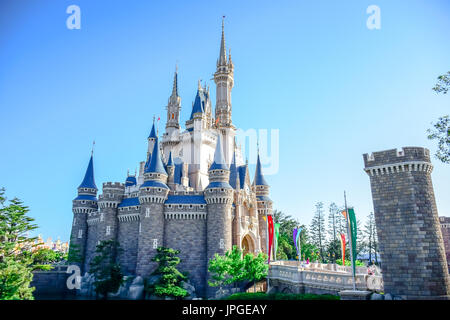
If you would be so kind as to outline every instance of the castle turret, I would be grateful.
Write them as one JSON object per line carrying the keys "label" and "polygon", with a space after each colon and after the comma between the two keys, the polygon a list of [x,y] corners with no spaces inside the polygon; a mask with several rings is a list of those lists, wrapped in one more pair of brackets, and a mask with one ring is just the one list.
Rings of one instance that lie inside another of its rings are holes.
{"label": "castle turret", "polygon": [[365,172],[369,175],[372,193],[375,219],[381,257],[382,261],[381,265],[385,292],[408,299],[450,299],[450,282],[442,236],[440,228],[431,177],[432,166],[428,149],[417,147],[405,147],[401,150],[392,149],[364,155]]}
{"label": "castle turret", "polygon": [[263,175],[262,170],[259,153],[258,151],[257,161],[254,180],[253,184],[253,188],[256,195],[257,208],[258,216],[259,227],[260,241],[261,248],[263,252],[268,253],[267,234],[267,225],[268,227],[267,216],[272,214],[272,201],[269,197],[269,190],[270,188]]}
{"label": "castle turret", "polygon": [[214,80],[216,84],[216,95],[215,118],[215,126],[219,129],[223,139],[224,147],[224,156],[227,163],[231,163],[231,158],[233,154],[233,142],[236,133],[235,128],[232,123],[232,111],[231,92],[234,85],[234,66],[231,60],[231,55],[227,58],[225,42],[224,27],[224,22],[222,19],[222,32],[219,58],[217,61],[217,66],[216,71],[214,74]]}
{"label": "castle turret", "polygon": [[153,149],[155,144],[156,139],[157,137],[155,127],[155,117],[153,117],[153,122],[151,131],[148,137],[148,144],[147,159],[149,160]]}
{"label": "castle turret", "polygon": [[227,59],[224,30],[224,21],[222,21],[222,33],[219,57],[215,74],[214,75],[214,80],[216,84],[216,102],[215,115],[218,127],[220,128],[232,126],[231,113],[232,115],[231,93],[234,83],[234,66],[231,60],[231,57]]}
{"label": "castle turret", "polygon": [[217,138],[217,142],[214,156],[214,160],[209,169],[209,184],[205,189],[204,193],[208,209],[207,220],[207,261],[213,258],[215,253],[222,255],[232,247],[232,219],[231,212],[233,196],[233,189],[229,183],[230,170],[224,159],[220,133]]}
{"label": "castle turret", "polygon": [[179,134],[180,125],[179,124],[179,118],[181,107],[181,99],[178,93],[178,70],[176,70],[174,76],[172,92],[169,98],[168,104],[166,108],[167,112],[166,133],[169,137]]}
{"label": "castle turret", "polygon": [[99,197],[99,202],[100,214],[98,224],[98,241],[115,240],[117,239],[118,225],[118,206],[122,201],[125,191],[125,184],[117,182],[107,182],[103,184],[102,193]]}
{"label": "castle turret", "polygon": [[171,190],[175,189],[174,177],[175,167],[173,159],[172,152],[170,151],[167,164],[166,166],[167,170],[168,178],[168,185]]}
{"label": "castle turret", "polygon": [[[72,252],[81,258],[85,258],[86,247],[86,243],[88,228],[87,221],[88,217],[97,212],[98,208],[98,202],[96,197],[97,193],[97,189],[94,178],[93,155],[91,154],[90,160],[83,180],[78,189],[78,196],[73,201],[73,221],[70,242]],[[82,267],[84,263],[81,262],[77,264]]]}
{"label": "castle turret", "polygon": [[155,256],[157,247],[163,246],[164,216],[164,203],[167,199],[169,188],[166,183],[168,176],[162,161],[158,138],[156,138],[149,165],[146,169],[144,175],[144,182],[140,187],[139,194],[140,210],[140,221],[138,247],[138,252],[136,273],[141,276],[148,276],[156,267],[156,263],[150,260]]}

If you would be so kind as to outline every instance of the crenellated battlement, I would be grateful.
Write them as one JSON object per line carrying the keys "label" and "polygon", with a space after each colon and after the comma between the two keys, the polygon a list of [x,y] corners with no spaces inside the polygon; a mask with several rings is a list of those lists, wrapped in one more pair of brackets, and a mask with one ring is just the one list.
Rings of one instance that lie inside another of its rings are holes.
{"label": "crenellated battlement", "polygon": [[407,162],[416,162],[430,163],[430,154],[428,148],[418,147],[404,147],[400,149],[391,149],[377,152],[367,153],[363,155],[365,168],[381,166],[396,164]]}
{"label": "crenellated battlement", "polygon": [[104,183],[103,184],[103,192],[105,192],[105,190],[111,189],[115,189],[120,190],[124,192],[125,190],[125,185],[124,183],[116,182],[106,182]]}

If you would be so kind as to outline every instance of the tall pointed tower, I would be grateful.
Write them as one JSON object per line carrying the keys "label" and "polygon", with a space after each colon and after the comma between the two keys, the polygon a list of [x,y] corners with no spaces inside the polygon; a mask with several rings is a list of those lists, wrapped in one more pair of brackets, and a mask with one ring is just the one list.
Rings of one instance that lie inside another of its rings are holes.
{"label": "tall pointed tower", "polygon": [[169,98],[168,104],[166,108],[167,110],[166,133],[170,138],[174,133],[178,135],[180,127],[179,122],[179,118],[181,107],[181,99],[178,93],[178,67],[174,74],[173,86],[171,95]]}
{"label": "tall pointed tower", "polygon": [[222,20],[222,32],[219,57],[216,66],[216,71],[214,74],[214,80],[216,84],[216,91],[215,122],[216,126],[220,131],[223,137],[224,149],[224,156],[227,163],[230,163],[233,151],[233,144],[235,133],[235,128],[232,124],[232,113],[231,92],[234,85],[234,66],[231,60],[231,54],[227,58],[224,30],[224,20]]}
{"label": "tall pointed tower", "polygon": [[[230,171],[228,166],[225,162],[220,133],[217,138],[216,151],[215,149],[214,160],[209,169],[209,184],[205,190],[205,200],[207,204],[208,211],[207,218],[207,261],[213,258],[215,253],[222,255],[232,247],[232,211],[233,189],[229,183]],[[209,292],[208,296],[211,296],[215,289],[208,287]]]}
{"label": "tall pointed tower", "polygon": [[[73,201],[73,215],[74,215],[71,233],[70,248],[71,251],[81,258],[85,258],[87,233],[88,230],[87,219],[92,213],[98,210],[97,192],[98,190],[95,183],[94,177],[93,158],[93,154],[91,154],[90,160],[83,180],[78,189],[78,196]],[[78,265],[82,268],[83,265],[82,260]]]}
{"label": "tall pointed tower", "polygon": [[267,224],[268,226],[267,217],[268,215],[272,215],[272,201],[269,196],[269,190],[270,188],[263,175],[262,170],[259,153],[259,149],[258,152],[257,161],[254,180],[253,184],[254,192],[256,193],[257,207],[259,227],[259,231],[261,243],[260,244],[263,252],[267,253],[268,248],[267,237]]}
{"label": "tall pointed tower", "polygon": [[146,167],[144,175],[144,182],[140,187],[139,191],[140,215],[140,221],[138,241],[138,249],[136,273],[141,276],[147,276],[156,268],[156,263],[150,260],[155,256],[157,247],[163,245],[164,219],[164,203],[167,199],[169,188],[167,184],[168,175],[163,165],[158,138],[156,138],[149,165]]}

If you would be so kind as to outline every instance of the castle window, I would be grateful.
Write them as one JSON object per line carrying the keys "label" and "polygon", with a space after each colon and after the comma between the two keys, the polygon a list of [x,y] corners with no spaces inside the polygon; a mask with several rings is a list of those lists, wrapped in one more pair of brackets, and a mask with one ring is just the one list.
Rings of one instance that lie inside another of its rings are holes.
{"label": "castle window", "polygon": [[157,249],[158,245],[158,239],[153,239],[153,249]]}
{"label": "castle window", "polygon": [[191,206],[190,204],[190,208],[193,208],[192,204]]}
{"label": "castle window", "polygon": [[168,205],[169,208],[172,208],[172,205]]}
{"label": "castle window", "polygon": [[224,239],[220,239],[219,244],[220,249],[224,249]]}
{"label": "castle window", "polygon": [[183,207],[180,203],[179,208],[181,209]]}
{"label": "castle window", "polygon": [[150,217],[150,208],[146,208],[145,216],[146,218]]}
{"label": "castle window", "polygon": [[110,235],[111,231],[111,227],[109,226],[107,226],[106,229],[106,235]]}
{"label": "castle window", "polygon": [[73,223],[73,225],[76,225],[76,218],[74,218]]}
{"label": "castle window", "polygon": [[78,238],[82,238],[83,232],[83,231],[81,228],[78,233]]}
{"label": "castle window", "polygon": [[172,119],[174,119],[174,114],[172,112]]}

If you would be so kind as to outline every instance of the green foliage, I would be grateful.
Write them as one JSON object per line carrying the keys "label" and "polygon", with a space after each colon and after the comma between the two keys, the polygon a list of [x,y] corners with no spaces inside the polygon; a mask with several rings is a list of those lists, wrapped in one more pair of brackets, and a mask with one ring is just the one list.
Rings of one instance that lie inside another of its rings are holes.
{"label": "green foliage", "polygon": [[180,251],[164,247],[157,247],[157,253],[152,260],[159,263],[158,268],[153,273],[153,275],[160,275],[159,281],[152,285],[146,285],[145,290],[149,293],[161,297],[172,297],[178,299],[185,297],[189,294],[185,289],[181,287],[181,282],[187,279],[186,275],[182,274],[176,267],[181,261],[178,255]]}
{"label": "green foliage", "polygon": [[117,292],[124,280],[120,265],[115,262],[116,255],[123,251],[120,247],[118,242],[114,240],[107,240],[99,243],[96,247],[96,254],[90,264],[90,272],[95,276],[94,284],[96,293],[102,295],[104,299],[107,299],[107,294]]}
{"label": "green foliage", "polygon": [[294,294],[280,293],[268,294],[261,292],[253,293],[249,293],[236,293],[222,299],[225,300],[340,300],[340,296],[325,294],[321,295],[315,294]]}
{"label": "green foliage", "polygon": [[326,236],[326,232],[323,208],[323,202],[317,202],[316,205],[316,212],[311,223],[310,230],[311,243],[317,247],[319,251],[319,260],[320,262],[324,261],[325,243]]}
{"label": "green foliage", "polygon": [[30,287],[33,276],[34,262],[31,253],[36,238],[28,238],[27,233],[37,228],[37,226],[31,223],[35,220],[27,215],[29,209],[17,198],[10,200],[8,205],[5,204],[4,189],[0,189],[0,300],[25,299],[32,300],[34,288]]}
{"label": "green foliage", "polygon": [[267,254],[260,253],[255,257],[251,252],[242,257],[242,250],[235,246],[233,246],[232,250],[227,252],[223,255],[215,254],[214,258],[209,261],[208,270],[211,275],[211,279],[207,281],[209,285],[213,287],[221,287],[225,285],[234,284],[235,286],[241,281],[246,280],[253,282],[259,281],[267,276],[268,266],[266,263],[267,259]]}
{"label": "green foliage", "polygon": [[[360,267],[364,267],[365,265],[365,263],[359,260],[355,260],[355,266]],[[351,260],[347,259],[345,261],[345,266],[351,266]],[[342,265],[342,259],[337,259],[335,264]]]}
{"label": "green foliage", "polygon": [[68,263],[80,263],[80,264],[84,262],[83,256],[81,255],[81,251],[80,246],[76,244],[71,242],[69,246],[69,250],[68,252],[67,259]]}
{"label": "green foliage", "polygon": [[435,87],[431,88],[437,93],[440,93],[447,94],[447,93],[450,88],[450,72],[449,70],[446,74],[438,76],[438,81],[435,86]]}
{"label": "green foliage", "polygon": [[222,288],[231,277],[228,272],[229,268],[228,258],[224,254],[223,256],[216,253],[213,259],[210,259],[208,267],[208,271],[210,272],[211,276],[208,282],[209,286]]}
{"label": "green foliage", "polygon": [[255,283],[267,277],[269,265],[265,263],[269,257],[265,253],[260,253],[256,256],[249,254],[245,255],[243,262],[243,278],[251,282]]}
{"label": "green foliage", "polygon": [[433,124],[435,130],[427,129],[428,135],[428,139],[433,140],[438,140],[438,149],[435,155],[438,159],[444,163],[450,163],[450,119],[448,115],[446,115],[439,118],[438,122]]}

